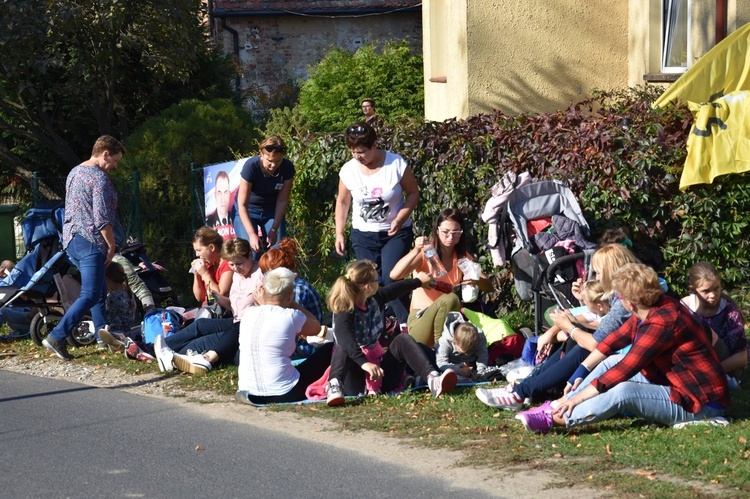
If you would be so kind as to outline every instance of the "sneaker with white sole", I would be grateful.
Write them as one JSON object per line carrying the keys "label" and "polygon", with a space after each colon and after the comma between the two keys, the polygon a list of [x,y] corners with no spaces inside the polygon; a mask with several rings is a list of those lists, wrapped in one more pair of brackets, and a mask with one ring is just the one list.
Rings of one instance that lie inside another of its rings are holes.
{"label": "sneaker with white sole", "polygon": [[66,339],[58,340],[48,337],[43,340],[42,344],[51,352],[53,353],[61,359],[67,361],[74,359],[75,357],[68,352],[67,347],[67,343]]}
{"label": "sneaker with white sole", "polygon": [[516,419],[520,420],[524,426],[525,429],[537,433],[545,433],[551,430],[553,426],[553,419],[552,414],[553,410],[549,407],[542,410],[537,409],[521,412],[516,416]]}
{"label": "sneaker with white sole", "polygon": [[120,333],[113,333],[109,331],[109,326],[105,326],[105,328],[99,329],[98,334],[99,338],[109,347],[111,352],[117,352],[121,353],[125,351],[125,338],[124,334]]}
{"label": "sneaker with white sole", "polygon": [[159,368],[161,372],[170,372],[174,370],[173,360],[175,353],[172,349],[167,346],[162,335],[157,335],[154,341],[154,348],[155,356],[158,362]]}
{"label": "sneaker with white sole", "polygon": [[137,343],[130,338],[126,336],[125,343],[124,354],[127,358],[140,361],[142,362],[149,363],[153,361],[154,357],[147,353],[141,350]]}
{"label": "sneaker with white sole", "polygon": [[181,371],[197,375],[204,375],[212,369],[212,364],[200,354],[189,351],[184,355],[175,353],[173,357],[173,363],[176,368]]}
{"label": "sneaker with white sole", "polygon": [[329,381],[326,386],[326,395],[327,393],[326,405],[331,406],[337,406],[341,405],[345,403],[345,398],[341,387],[338,380],[334,378]]}
{"label": "sneaker with white sole", "polygon": [[476,395],[478,399],[488,406],[509,410],[518,411],[524,406],[524,400],[522,399],[511,390],[509,385],[508,387],[504,387],[492,389],[484,388],[480,388],[476,390]]}
{"label": "sneaker with white sole", "polygon": [[434,398],[437,398],[444,394],[450,393],[454,388],[457,382],[457,373],[451,369],[448,369],[441,374],[434,372],[428,376],[427,384]]}

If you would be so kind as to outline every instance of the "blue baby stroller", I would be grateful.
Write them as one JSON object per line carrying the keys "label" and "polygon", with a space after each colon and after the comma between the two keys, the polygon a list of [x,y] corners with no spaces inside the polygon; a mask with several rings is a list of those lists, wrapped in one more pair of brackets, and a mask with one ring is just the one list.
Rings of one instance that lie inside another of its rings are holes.
{"label": "blue baby stroller", "polygon": [[[41,347],[42,341],[60,320],[67,309],[75,300],[80,292],[80,280],[70,273],[72,266],[61,246],[61,233],[64,214],[62,202],[50,205],[33,208],[26,213],[21,223],[24,240],[28,252],[16,265],[17,272],[11,285],[0,287],[0,313],[9,310],[16,313],[7,313],[3,315],[30,317],[29,332],[32,340]],[[73,330],[68,338],[69,343],[76,345],[85,345],[93,343],[96,338],[92,321],[85,317]]]}
{"label": "blue baby stroller", "polygon": [[506,241],[514,240],[510,253],[516,291],[521,300],[534,302],[535,334],[539,335],[545,327],[544,314],[551,307],[570,308],[573,298],[571,292],[572,283],[579,277],[583,278],[596,245],[588,240],[589,226],[572,191],[559,181],[541,181],[517,187],[508,197],[501,220],[501,228],[508,227],[513,233]]}

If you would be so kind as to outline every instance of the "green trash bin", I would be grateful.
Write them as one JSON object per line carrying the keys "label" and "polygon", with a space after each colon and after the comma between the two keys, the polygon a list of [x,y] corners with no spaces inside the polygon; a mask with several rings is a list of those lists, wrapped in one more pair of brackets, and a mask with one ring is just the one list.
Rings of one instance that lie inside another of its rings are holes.
{"label": "green trash bin", "polygon": [[14,219],[18,209],[18,205],[0,205],[0,261],[8,259],[15,262],[16,258],[15,237]]}

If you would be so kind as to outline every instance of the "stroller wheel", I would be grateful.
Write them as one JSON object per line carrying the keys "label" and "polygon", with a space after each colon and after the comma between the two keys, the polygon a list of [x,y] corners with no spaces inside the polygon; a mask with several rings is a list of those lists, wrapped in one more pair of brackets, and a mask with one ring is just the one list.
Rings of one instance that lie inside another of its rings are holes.
{"label": "stroller wheel", "polygon": [[68,337],[68,343],[74,346],[84,346],[92,344],[96,341],[96,336],[93,323],[87,315],[86,317],[75,326]]}
{"label": "stroller wheel", "polygon": [[30,337],[37,346],[42,346],[42,342],[60,321],[62,317],[60,314],[54,313],[50,313],[44,316],[40,311],[32,320],[30,326]]}
{"label": "stroller wheel", "polygon": [[[53,312],[45,315],[41,313],[37,314],[33,319],[30,326],[30,337],[37,346],[42,346],[42,342],[60,321],[63,317],[58,313]],[[74,346],[84,346],[95,342],[96,338],[93,329],[93,322],[86,316],[73,330],[68,337],[68,343]]]}

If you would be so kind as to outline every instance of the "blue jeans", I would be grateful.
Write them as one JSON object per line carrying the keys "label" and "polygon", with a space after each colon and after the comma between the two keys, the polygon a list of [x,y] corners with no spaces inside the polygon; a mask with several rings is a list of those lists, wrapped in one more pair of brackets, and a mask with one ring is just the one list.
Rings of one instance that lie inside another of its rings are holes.
{"label": "blue jeans", "polygon": [[[249,214],[252,225],[256,229],[260,226],[262,235],[262,246],[264,246],[268,233],[276,220],[271,216],[256,216]],[[238,212],[235,216],[233,223],[236,236],[249,241],[249,235],[246,230]],[[276,243],[271,247],[276,249],[280,240],[286,237],[286,221],[283,219],[278,229]],[[259,252],[253,251],[253,259],[257,262],[265,250],[271,249],[266,247],[264,251]]]}
{"label": "blue jeans", "polygon": [[574,373],[580,364],[591,352],[575,344],[561,359],[559,351],[554,352],[542,365],[538,371],[523,380],[521,383],[514,387],[514,392],[521,398],[527,398],[536,399],[549,390],[563,388],[571,375]]}
{"label": "blue jeans", "polygon": [[[390,278],[390,272],[398,261],[410,251],[413,240],[413,230],[411,226],[402,229],[393,236],[388,236],[387,231],[377,232],[365,232],[355,229],[351,229],[351,240],[356,259],[367,259],[376,264],[383,285],[389,284],[394,281]],[[408,319],[410,297],[406,295],[388,303],[395,313],[399,323],[406,323]]]}
{"label": "blue jeans", "polygon": [[218,319],[204,318],[195,321],[191,324],[165,339],[166,346],[181,354],[186,354],[189,349],[199,353],[211,350],[216,351],[222,363],[234,363],[234,359],[239,347],[239,322],[234,322],[233,318]]}
{"label": "blue jeans", "polygon": [[105,261],[105,255],[97,248],[84,238],[75,234],[66,251],[69,259],[78,268],[81,278],[81,292],[78,298],[65,313],[62,319],[49,334],[50,338],[60,341],[65,340],[72,330],[90,310],[96,331],[106,326],[105,303],[106,296]]}
{"label": "blue jeans", "polygon": [[[705,405],[698,413],[692,413],[669,399],[670,387],[652,384],[639,372],[629,380],[621,383],[609,390],[581,403],[574,408],[570,417],[565,417],[567,428],[598,422],[625,413],[664,425],[672,425],[682,422],[701,420],[722,415],[723,410]],[[579,391],[619,362],[625,355],[613,355],[604,360],[590,373],[577,389]],[[573,396],[575,392],[568,395],[568,398]]]}

